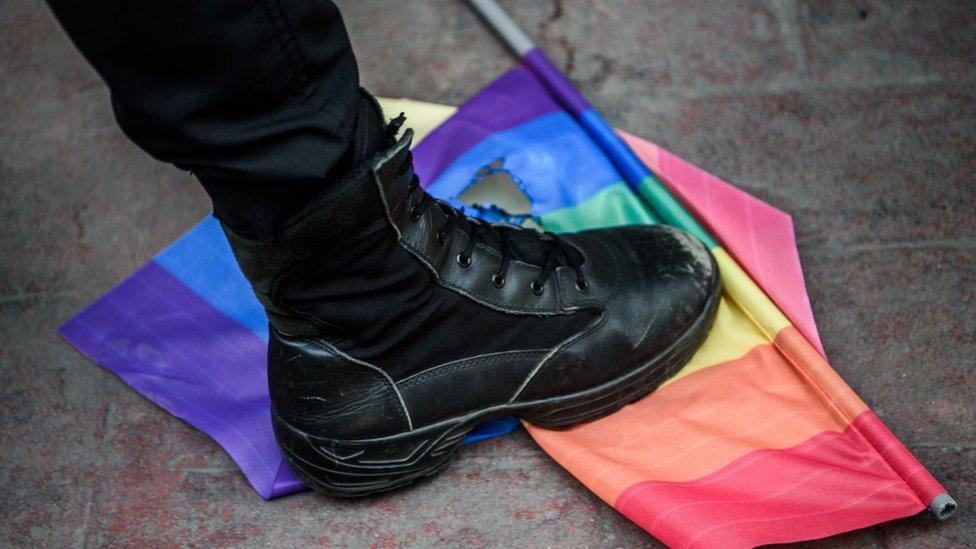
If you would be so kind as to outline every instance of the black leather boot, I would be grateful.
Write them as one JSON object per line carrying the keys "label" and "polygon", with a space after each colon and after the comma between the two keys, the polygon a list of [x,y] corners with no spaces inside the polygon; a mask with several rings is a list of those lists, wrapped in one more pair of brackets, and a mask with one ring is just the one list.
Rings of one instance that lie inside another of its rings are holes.
{"label": "black leather boot", "polygon": [[334,495],[357,496],[390,489],[437,472],[447,464],[467,433],[482,419],[516,415],[543,427],[560,428],[599,418],[648,394],[687,362],[711,328],[721,289],[714,260],[698,239],[666,226],[634,226],[555,236],[469,218],[425,193],[413,173],[409,148],[412,131],[382,153],[360,164],[295,217],[273,242],[263,242],[226,231],[241,267],[269,314],[269,378],[274,430],[292,470],[311,488]]}

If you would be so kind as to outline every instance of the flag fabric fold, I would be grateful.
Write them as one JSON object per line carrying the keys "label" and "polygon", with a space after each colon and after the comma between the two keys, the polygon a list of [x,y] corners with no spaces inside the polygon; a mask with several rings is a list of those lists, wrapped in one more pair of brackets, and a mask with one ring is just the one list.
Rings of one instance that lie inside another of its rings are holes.
{"label": "flag fabric fold", "polygon": [[[621,134],[642,160],[724,246],[714,249],[726,287],[713,331],[689,364],[656,392],[610,416],[563,432],[527,427],[543,449],[608,504],[669,545],[689,547],[742,546],[813,539],[913,514],[949,496],[826,362],[806,291],[789,216],[651,143],[629,134]],[[64,338],[151,400],[210,435],[227,450],[262,497],[271,498],[304,489],[282,462],[271,432],[264,361],[267,330],[263,313],[240,273],[216,221],[208,218],[59,329]],[[415,169],[429,192],[477,215],[502,210],[464,206],[462,196],[490,174],[504,174],[529,200],[532,220],[555,232],[657,221],[657,216],[637,197],[599,147],[572,116],[562,109],[528,67],[520,66],[504,74],[458,109],[408,101],[383,101],[389,115],[405,110],[419,137],[414,149]],[[482,426],[468,438],[473,441],[511,431],[515,421],[500,420]]]}
{"label": "flag fabric fold", "polygon": [[[622,133],[639,158],[723,246],[713,247],[726,287],[714,330],[691,362],[657,392],[611,416],[564,432],[527,427],[543,448],[601,498],[666,543],[677,546],[745,546],[812,539],[914,514],[928,507],[943,513],[940,501],[951,501],[937,482],[830,367],[825,358],[807,296],[789,216],[649,142]],[[474,173],[490,162],[507,166],[513,178],[533,203],[533,215],[546,229],[565,231],[653,220],[656,216],[628,186],[587,130],[575,122],[586,115],[551,109],[550,92],[528,66],[512,70],[469,101],[457,114],[470,128],[484,102],[505,94],[538,104],[533,117],[515,111],[503,124],[491,120],[494,142],[479,141],[441,171],[420,172],[434,194],[455,198],[476,181],[455,172]],[[430,134],[426,142],[459,139],[458,129],[447,123]],[[571,176],[547,166],[587,166]]]}

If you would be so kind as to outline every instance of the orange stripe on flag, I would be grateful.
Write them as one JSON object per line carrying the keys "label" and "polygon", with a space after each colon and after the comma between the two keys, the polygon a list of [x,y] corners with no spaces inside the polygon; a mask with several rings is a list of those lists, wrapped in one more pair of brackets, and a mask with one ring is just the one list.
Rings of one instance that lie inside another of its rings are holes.
{"label": "orange stripe on flag", "polygon": [[806,377],[810,383],[818,389],[822,398],[833,412],[841,414],[849,423],[869,408],[811,345],[798,330],[792,327],[781,330],[776,336],[775,343],[780,350]]}
{"label": "orange stripe on flag", "polygon": [[[826,397],[806,380],[773,345],[759,345],[741,358],[699,370],[608,417],[564,431],[550,431],[529,425],[529,432],[548,453],[605,501],[613,505],[622,491],[636,483],[655,480],[684,482],[702,477],[753,451],[791,447],[826,431],[842,432],[850,422],[842,414],[828,412],[823,403]],[[788,342],[792,336],[802,337],[793,327],[787,327],[778,335]]]}

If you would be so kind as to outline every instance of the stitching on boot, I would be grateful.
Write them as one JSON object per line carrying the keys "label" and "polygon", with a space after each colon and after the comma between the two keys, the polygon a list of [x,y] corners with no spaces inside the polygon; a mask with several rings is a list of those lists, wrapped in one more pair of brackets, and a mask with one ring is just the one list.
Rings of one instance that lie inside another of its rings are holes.
{"label": "stitching on boot", "polygon": [[477,366],[498,364],[506,361],[546,352],[546,349],[530,349],[526,350],[505,351],[498,353],[485,354],[467,357],[432,367],[402,379],[398,384],[401,388],[405,389],[417,384],[440,376],[463,371]]}
{"label": "stitching on boot", "polygon": [[390,376],[379,367],[358,359],[347,354],[337,348],[329,342],[320,339],[310,342],[332,353],[339,357],[355,364],[367,367],[380,373],[383,378],[390,384],[401,406],[401,411],[402,417],[406,420],[409,432],[414,430],[412,419],[404,399],[400,390]]}
{"label": "stitching on boot", "polygon": [[530,383],[545,366],[561,351],[579,340],[583,339],[604,325],[607,320],[607,315],[604,311],[600,316],[598,321],[593,323],[590,327],[575,334],[563,341],[544,356],[531,372],[527,376],[519,387],[508,400],[507,403],[513,403],[522,393]]}

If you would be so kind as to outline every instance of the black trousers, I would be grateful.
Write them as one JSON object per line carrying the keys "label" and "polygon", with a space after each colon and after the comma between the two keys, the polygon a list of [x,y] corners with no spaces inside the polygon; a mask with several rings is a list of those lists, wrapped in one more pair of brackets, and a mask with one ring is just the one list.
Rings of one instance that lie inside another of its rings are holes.
{"label": "black trousers", "polygon": [[53,11],[75,44],[108,84],[117,121],[127,136],[151,155],[195,174],[213,200],[215,214],[235,229],[269,239],[286,218],[318,192],[344,163],[356,123],[360,97],[357,66],[338,8],[329,0],[48,0]]}

